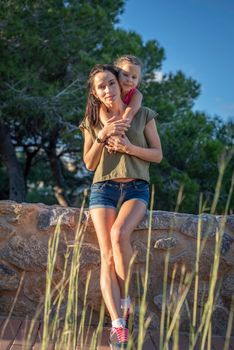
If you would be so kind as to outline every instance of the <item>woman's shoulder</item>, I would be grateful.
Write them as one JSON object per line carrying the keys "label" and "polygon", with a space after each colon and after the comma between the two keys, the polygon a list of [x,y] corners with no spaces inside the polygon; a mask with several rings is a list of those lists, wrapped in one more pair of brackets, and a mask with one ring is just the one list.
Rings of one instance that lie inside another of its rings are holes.
{"label": "woman's shoulder", "polygon": [[150,108],[145,106],[142,106],[137,113],[138,116],[142,118],[143,117],[145,117],[146,123],[150,122],[149,121],[158,117],[158,113]]}
{"label": "woman's shoulder", "polygon": [[89,131],[90,131],[90,123],[87,117],[84,117],[84,118],[79,125],[79,129],[80,129],[83,134],[85,129]]}
{"label": "woman's shoulder", "polygon": [[95,131],[95,129],[99,129],[100,127],[100,123],[97,125],[96,126],[92,125],[92,124],[88,117],[84,117],[84,118],[79,125],[79,128],[83,133],[85,128],[87,130],[90,132]]}

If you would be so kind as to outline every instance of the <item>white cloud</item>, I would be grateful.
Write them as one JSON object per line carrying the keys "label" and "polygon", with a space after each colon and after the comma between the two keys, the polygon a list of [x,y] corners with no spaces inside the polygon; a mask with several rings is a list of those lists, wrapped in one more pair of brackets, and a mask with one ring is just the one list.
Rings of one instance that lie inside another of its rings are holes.
{"label": "white cloud", "polygon": [[163,78],[163,72],[161,71],[156,71],[158,70],[154,71],[154,80],[158,82],[162,82]]}

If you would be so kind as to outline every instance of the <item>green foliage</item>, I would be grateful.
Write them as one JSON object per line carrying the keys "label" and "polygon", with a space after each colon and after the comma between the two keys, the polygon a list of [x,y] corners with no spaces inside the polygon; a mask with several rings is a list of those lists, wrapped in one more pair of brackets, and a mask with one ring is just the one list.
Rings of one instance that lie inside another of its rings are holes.
{"label": "green foliage", "polygon": [[196,81],[191,78],[188,78],[180,71],[175,74],[164,75],[162,81],[155,81],[154,77],[150,80],[143,86],[142,90],[144,97],[144,104],[158,111],[163,122],[169,122],[173,120],[181,117],[187,113],[191,111],[192,106],[193,108],[195,98],[199,97],[200,91],[200,85]]}
{"label": "green foliage", "polygon": [[[199,209],[199,199],[200,193],[203,193],[203,199],[206,204],[206,211],[210,210],[219,173],[218,161],[224,152],[228,154],[231,150],[231,145],[223,142],[224,138],[223,131],[224,127],[220,120],[211,120],[202,113],[190,113],[169,123],[163,123],[159,124],[159,130],[161,130],[161,139],[163,147],[164,159],[159,167],[155,165],[151,171],[152,176],[157,188],[155,202],[157,207],[157,201],[160,208],[166,210],[174,210],[176,206],[177,197],[181,188],[183,189],[183,198],[179,210],[197,213]],[[233,168],[233,156],[226,169],[219,203],[217,210],[221,213],[224,212],[225,205],[227,200],[230,187]],[[228,134],[224,137],[229,139]],[[233,196],[231,207],[233,207]]]}
{"label": "green foliage", "polygon": [[100,63],[112,63],[117,57],[127,53],[130,53],[137,56],[141,58],[144,66],[143,71],[143,81],[147,81],[152,75],[155,69],[161,68],[162,61],[164,58],[164,49],[160,47],[159,43],[155,40],[148,41],[144,44],[142,39],[140,35],[132,31],[127,32],[119,28],[118,28],[112,32],[111,35],[106,36],[102,44],[98,53]]}

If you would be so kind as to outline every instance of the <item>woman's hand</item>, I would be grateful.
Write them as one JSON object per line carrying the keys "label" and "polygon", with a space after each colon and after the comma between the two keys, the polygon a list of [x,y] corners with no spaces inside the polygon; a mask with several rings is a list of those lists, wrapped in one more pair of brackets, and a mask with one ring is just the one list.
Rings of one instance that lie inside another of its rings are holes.
{"label": "woman's hand", "polygon": [[153,162],[157,163],[161,162],[162,158],[162,152],[160,140],[157,130],[156,125],[154,120],[152,118],[145,127],[144,132],[147,141],[148,147],[146,148],[137,146],[130,142],[126,135],[118,139],[111,137],[108,143],[109,144],[108,149],[112,152],[119,152],[129,154],[130,156],[134,156],[143,160],[147,162]]}
{"label": "woman's hand", "polygon": [[110,137],[114,135],[120,135],[120,136],[124,135],[130,126],[130,123],[128,119],[123,120],[123,119],[116,120],[116,119],[115,115],[114,117],[110,118],[104,126],[102,130],[98,133],[98,138],[105,140]]}
{"label": "woman's hand", "polygon": [[117,152],[129,154],[130,153],[131,143],[125,134],[122,136],[112,136],[108,138],[108,141],[106,147],[109,153],[113,153]]}

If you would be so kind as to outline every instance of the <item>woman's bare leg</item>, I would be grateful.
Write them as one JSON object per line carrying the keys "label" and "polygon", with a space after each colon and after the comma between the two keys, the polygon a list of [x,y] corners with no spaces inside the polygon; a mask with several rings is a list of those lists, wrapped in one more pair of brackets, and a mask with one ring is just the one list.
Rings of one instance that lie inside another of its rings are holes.
{"label": "woman's bare leg", "polygon": [[113,253],[110,235],[111,228],[116,219],[117,213],[115,209],[109,208],[96,208],[90,210],[91,215],[97,236],[100,248],[101,256],[101,273],[100,282],[102,294],[107,308],[110,314],[112,321],[121,317],[120,300],[120,289],[118,281],[116,274],[113,256]]}
{"label": "woman's bare leg", "polygon": [[132,248],[130,242],[130,238],[131,234],[143,218],[146,212],[147,208],[143,201],[133,199],[125,202],[121,207],[117,217],[111,229],[111,240],[116,273],[120,287],[121,298],[125,298],[125,282],[128,274],[129,264],[133,253]]}

